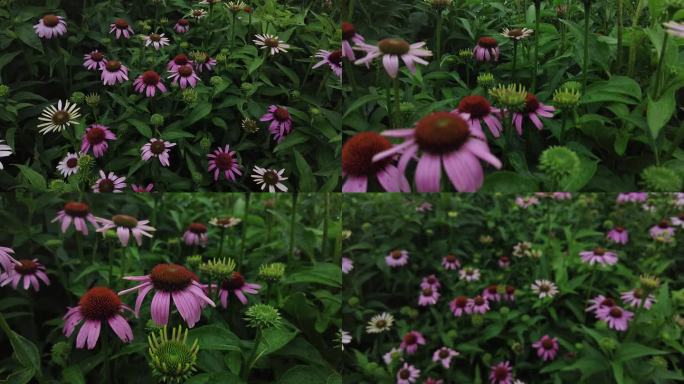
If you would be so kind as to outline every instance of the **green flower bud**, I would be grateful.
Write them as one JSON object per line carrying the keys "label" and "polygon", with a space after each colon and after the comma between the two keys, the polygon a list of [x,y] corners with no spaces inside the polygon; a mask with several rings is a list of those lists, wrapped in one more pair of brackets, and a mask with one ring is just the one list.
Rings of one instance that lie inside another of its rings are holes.
{"label": "green flower bud", "polygon": [[501,307],[499,311],[501,314],[505,316],[506,315],[510,313],[510,309],[507,307]]}
{"label": "green flower bud", "polygon": [[495,85],[496,81],[496,80],[493,74],[488,72],[484,72],[486,73],[479,74],[477,77],[477,84],[484,89],[490,89]]}
{"label": "green flower bud", "polygon": [[272,328],[278,328],[281,326],[282,322],[281,316],[276,308],[267,304],[254,304],[248,308],[244,315],[246,315],[245,319],[250,327],[259,329]]}
{"label": "green flower bud", "polygon": [[520,355],[524,352],[524,348],[522,344],[518,342],[513,342],[511,346],[511,349],[515,355]]}
{"label": "green flower bud", "polygon": [[600,347],[607,351],[611,351],[616,349],[618,344],[616,340],[612,338],[606,337],[605,337],[601,339],[599,343]]}
{"label": "green flower bud", "polygon": [[160,23],[165,25],[169,23],[169,19],[166,17],[161,17],[160,19]]}
{"label": "green flower bud", "polygon": [[[103,37],[101,38],[100,39],[100,43],[105,46],[111,44],[111,39],[108,37]],[[78,43],[76,42],[72,43],[74,44]]]}
{"label": "green flower bud", "polygon": [[232,277],[236,267],[236,264],[234,260],[230,258],[223,258],[221,259],[215,259],[204,262],[199,267],[200,272],[205,275],[210,277],[211,280],[218,281],[230,280]]}
{"label": "green flower bud", "polygon": [[525,314],[521,317],[521,320],[525,323],[526,323],[530,322],[531,318],[529,315]]}
{"label": "green flower bud", "polygon": [[77,174],[82,182],[89,182],[93,171],[96,164],[94,159],[90,154],[81,155],[78,159],[78,163],[79,171]]}
{"label": "green flower bud", "polygon": [[197,255],[192,255],[187,257],[186,260],[187,265],[192,269],[196,269],[202,262],[202,255],[196,254]]}
{"label": "green flower bud", "polygon": [[669,168],[654,165],[647,168],[642,171],[641,176],[643,180],[643,183],[649,191],[660,192],[673,192],[682,190],[682,177],[673,170]]}
{"label": "green flower bud", "polygon": [[492,362],[492,355],[489,353],[485,353],[482,357],[482,361],[486,366],[490,366]]}
{"label": "green flower bud", "polygon": [[458,217],[458,212],[454,211],[450,211],[446,213],[449,218],[454,218]]}
{"label": "green flower bud", "polygon": [[220,53],[216,55],[215,60],[216,58],[217,63],[225,63],[227,60],[227,54],[223,53]]}
{"label": "green flower bud", "polygon": [[354,297],[350,297],[347,302],[350,306],[355,307],[359,304],[360,301],[358,297],[352,296]]}
{"label": "green flower bud", "polygon": [[366,222],[362,224],[362,230],[366,232],[370,230],[372,228],[372,224]]}
{"label": "green flower bud", "polygon": [[577,90],[566,88],[560,88],[555,91],[553,97],[553,103],[562,109],[571,109],[575,107],[579,102],[581,95],[579,91]]}
{"label": "green flower bud", "polygon": [[4,84],[0,84],[0,97],[5,97],[9,95],[10,91],[10,87]]}
{"label": "green flower bud", "polygon": [[149,119],[150,124],[154,126],[155,127],[159,127],[163,125],[164,125],[165,120],[162,114],[152,114],[154,115],[150,116],[150,121]]}
{"label": "green flower bud", "polygon": [[258,273],[259,277],[265,280],[273,282],[280,281],[284,276],[286,268],[285,264],[277,262],[273,263],[264,264],[260,265]]}
{"label": "green flower bud", "polygon": [[61,341],[56,343],[52,346],[51,353],[51,358],[53,363],[60,366],[65,367],[68,363],[69,358],[71,350],[71,344],[65,341]]}
{"label": "green flower bud", "polygon": [[434,231],[431,229],[426,229],[425,231],[425,235],[429,237],[433,236],[434,235]]}
{"label": "green flower bud", "polygon": [[607,324],[603,321],[596,321],[595,325],[596,329],[600,330],[604,330],[608,329]]}
{"label": "green flower bud", "polygon": [[244,131],[248,133],[254,133],[258,131],[259,127],[258,123],[254,120],[248,117],[247,117],[243,119],[241,124]]}
{"label": "green flower bud", "polygon": [[194,89],[188,88],[182,91],[182,99],[186,104],[193,105],[198,101],[198,95],[197,93]]}
{"label": "green flower bud", "polygon": [[562,88],[572,91],[574,91],[581,92],[582,88],[583,88],[581,83],[577,81],[566,81],[562,86]]}
{"label": "green flower bud", "polygon": [[648,291],[651,292],[659,288],[660,286],[660,279],[654,276],[647,274],[643,274],[641,275],[640,276],[640,283],[643,288]]}
{"label": "green flower bud", "polygon": [[545,172],[554,181],[559,182],[563,179],[577,172],[580,166],[580,161],[578,155],[568,148],[559,146],[552,146],[543,151],[540,157],[539,163],[539,168]]}
{"label": "green flower bud", "polygon": [[212,140],[208,136],[204,136],[200,141],[200,146],[204,151],[208,151],[210,148],[212,144]]}
{"label": "green flower bud", "polygon": [[203,63],[207,60],[208,56],[209,55],[205,52],[199,51],[194,51],[190,53],[191,58],[197,63]]}
{"label": "green flower bud", "polygon": [[473,314],[471,317],[471,324],[476,327],[480,327],[483,324],[484,320],[483,316],[479,314]]}
{"label": "green flower bud", "polygon": [[649,360],[649,364],[654,367],[663,369],[667,369],[668,365],[667,361],[664,357],[660,356],[654,356]]}
{"label": "green flower bud", "polygon": [[577,343],[575,343],[574,346],[576,350],[580,351],[584,349],[584,344],[579,342]]}
{"label": "green flower bud", "polygon": [[462,49],[458,51],[458,54],[459,58],[464,59],[471,59],[473,55],[473,53],[471,50],[467,49]]}
{"label": "green flower bud", "polygon": [[313,116],[319,116],[321,114],[321,110],[319,108],[315,107],[311,107],[310,109],[309,107],[309,114]]}
{"label": "green flower bud", "polygon": [[500,84],[495,87],[489,89],[489,94],[496,102],[498,104],[514,111],[520,111],[526,105],[527,91],[525,87],[519,84],[512,84],[506,85]]}
{"label": "green flower bud", "polygon": [[191,177],[194,183],[199,184],[201,183],[203,179],[203,175],[201,173],[192,171],[191,173]]}
{"label": "green flower bud", "polygon": [[301,96],[301,92],[298,90],[294,90],[290,91],[290,96],[294,99],[299,98]]}
{"label": "green flower bud", "polygon": [[74,103],[80,104],[84,102],[86,97],[84,93],[78,91],[71,94],[70,100]]}
{"label": "green flower bud", "polygon": [[447,338],[452,339],[450,340],[455,340],[458,336],[458,332],[454,329],[450,329],[446,334]]}
{"label": "green flower bud", "polygon": [[240,88],[244,91],[249,91],[255,86],[251,83],[247,82],[243,82],[242,84],[241,82]]}
{"label": "green flower bud", "polygon": [[210,84],[215,87],[216,87],[223,84],[224,83],[224,79],[220,76],[212,76],[210,79]]}
{"label": "green flower bud", "polygon": [[166,326],[157,335],[153,333],[148,337],[150,360],[150,365],[154,375],[160,377],[161,382],[174,383],[180,384],[184,382],[196,371],[197,355],[199,348],[197,339],[191,344],[187,344],[188,334],[188,330],[180,327],[172,329],[172,334],[169,339]]}
{"label": "green flower bud", "polygon": [[94,108],[98,106],[100,102],[100,95],[97,93],[90,93],[92,94],[88,94],[85,98],[85,101],[88,106],[92,108]]}
{"label": "green flower bud", "polygon": [[48,188],[49,191],[58,193],[63,192],[66,190],[67,186],[66,182],[63,180],[59,179],[55,179],[50,181]]}
{"label": "green flower bud", "polygon": [[44,244],[44,246],[54,252],[56,250],[60,247],[62,246],[63,242],[61,239],[48,239]]}

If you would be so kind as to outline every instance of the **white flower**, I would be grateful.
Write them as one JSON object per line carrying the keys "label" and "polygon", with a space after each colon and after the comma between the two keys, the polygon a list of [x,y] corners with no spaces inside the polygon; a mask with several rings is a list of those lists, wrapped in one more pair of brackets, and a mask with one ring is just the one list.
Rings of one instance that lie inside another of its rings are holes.
{"label": "white flower", "polygon": [[370,334],[373,333],[381,333],[390,330],[395,320],[393,316],[388,313],[384,312],[380,314],[374,316],[367,322],[366,332]]}
{"label": "white flower", "polygon": [[262,35],[258,34],[254,36],[257,38],[252,41],[263,49],[270,50],[270,55],[274,55],[281,52],[288,52],[287,50],[291,46],[283,41],[279,40],[278,36],[267,34]]}
{"label": "white flower", "polygon": [[478,281],[480,278],[480,273],[479,269],[467,267],[460,269],[459,272],[459,276],[460,280],[465,280],[469,282],[472,281]]}
{"label": "white flower", "polygon": [[79,158],[78,154],[74,153],[69,153],[58,163],[57,170],[65,177],[67,177],[78,172],[79,168],[78,163]]}
{"label": "white flower", "polygon": [[516,28],[512,29],[504,28],[501,34],[503,36],[509,38],[513,40],[521,40],[530,36],[535,32],[531,29],[525,28]]}
{"label": "white flower", "polygon": [[168,46],[170,40],[166,37],[164,37],[164,33],[159,34],[153,33],[144,38],[145,42],[145,46],[150,46],[150,45],[157,50],[161,49],[164,46]]}
{"label": "white flower", "polygon": [[[4,140],[0,140],[0,158],[9,156],[13,153],[12,149],[9,145],[3,144]],[[0,162],[0,170],[4,169],[2,162]]]}
{"label": "white flower", "polygon": [[553,297],[559,292],[556,285],[552,282],[547,280],[537,280],[531,286],[532,291],[536,294],[538,294],[540,299],[547,297]]}
{"label": "white flower", "polygon": [[278,170],[262,168],[258,166],[254,166],[253,170],[253,174],[251,176],[256,184],[260,185],[263,192],[268,186],[268,191],[272,193],[276,192],[276,188],[283,192],[287,192],[288,190],[286,186],[282,182],[283,180],[287,180],[287,178],[282,176],[285,169]]}
{"label": "white flower", "polygon": [[347,344],[351,343],[352,339],[352,337],[350,333],[341,329],[340,328],[337,335],[341,350],[344,350],[344,345]]}
{"label": "white flower", "polygon": [[60,132],[72,125],[78,124],[75,120],[81,118],[80,111],[77,105],[65,100],[64,105],[60,99],[56,107],[52,105],[45,108],[38,120],[43,122],[38,124],[41,133],[45,134],[51,132]]}

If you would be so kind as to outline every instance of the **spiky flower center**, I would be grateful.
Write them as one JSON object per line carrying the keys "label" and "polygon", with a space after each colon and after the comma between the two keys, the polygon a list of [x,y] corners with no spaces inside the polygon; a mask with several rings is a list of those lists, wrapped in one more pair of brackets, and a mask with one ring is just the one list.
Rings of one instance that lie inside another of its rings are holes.
{"label": "spiky flower center", "polygon": [[362,132],[349,139],[344,145],[342,151],[342,167],[344,172],[351,175],[365,175],[367,176],[374,175],[386,166],[390,159],[386,159],[378,162],[373,162],[372,159],[375,155],[391,148],[392,146],[388,139],[375,132]]}
{"label": "spiky flower center", "polygon": [[114,191],[115,187],[114,182],[108,178],[104,178],[99,181],[98,186],[99,191],[103,193],[109,193]]}
{"label": "spiky flower center", "polygon": [[506,286],[505,290],[506,294],[511,295],[513,295],[515,292],[515,288],[512,286]]}
{"label": "spiky flower center", "polygon": [[614,229],[619,233],[621,233],[625,231],[625,228],[621,226],[619,226]]}
{"label": "spiky flower center", "polygon": [[183,26],[187,26],[189,25],[189,21],[186,19],[179,19],[178,22],[179,25]]}
{"label": "spiky flower center", "polygon": [[196,356],[191,347],[183,342],[175,340],[169,340],[159,346],[155,352],[155,356],[161,364],[163,373],[172,377],[183,377],[194,365],[196,361]]}
{"label": "spiky flower center", "polygon": [[119,227],[130,228],[136,228],[138,224],[138,220],[137,219],[133,217],[128,215],[119,214],[112,217],[112,221],[115,225]]}
{"label": "spiky flower center", "polygon": [[61,110],[55,112],[52,116],[51,120],[54,125],[61,125],[65,124],[69,122],[71,117],[69,113],[65,111]]}
{"label": "spiky flower center", "polygon": [[387,322],[383,319],[378,319],[377,321],[376,319],[375,326],[378,328],[384,328],[387,324]]}
{"label": "spiky flower center", "polygon": [[207,228],[204,224],[195,222],[190,224],[188,229],[192,232],[196,234],[203,234],[207,232]]}
{"label": "spiky flower center", "polygon": [[152,269],[150,276],[155,288],[167,292],[174,292],[183,290],[190,285],[193,279],[193,273],[184,267],[176,264],[159,264]]}
{"label": "spiky flower center", "polygon": [[119,18],[120,19],[116,19],[114,23],[117,29],[128,29],[129,25],[127,21],[123,19]]}
{"label": "spiky flower center", "polygon": [[455,300],[456,307],[461,308],[465,308],[467,304],[467,297],[463,296],[458,296]]}
{"label": "spiky flower center", "polygon": [[275,186],[280,180],[280,179],[277,173],[273,170],[267,170],[262,177],[263,180],[265,184],[271,186]]}
{"label": "spiky flower center", "polygon": [[487,292],[490,294],[496,294],[498,290],[497,286],[495,285],[491,285],[487,288]]}
{"label": "spiky flower center", "polygon": [[102,52],[96,51],[98,52],[92,52],[90,55],[90,59],[94,61],[99,62],[103,60],[104,59],[104,55]]}
{"label": "spiky flower center", "polygon": [[502,256],[501,255],[500,260],[502,263],[506,263],[507,264],[510,260],[508,256]]}
{"label": "spiky flower center", "polygon": [[531,113],[536,112],[539,108],[540,104],[535,95],[531,93],[527,93],[525,101],[525,107],[524,112],[527,113]]}
{"label": "spiky flower center", "polygon": [[179,75],[183,77],[190,77],[193,73],[193,72],[192,68],[188,65],[182,65],[178,70]]}
{"label": "spiky flower center", "polygon": [[554,347],[552,340],[549,338],[544,338],[541,343],[542,347],[545,349],[550,350],[548,349],[553,349],[553,345]]}
{"label": "spiky flower center", "polygon": [[399,377],[404,380],[406,380],[410,378],[410,373],[409,369],[403,368],[402,368],[399,373]]}
{"label": "spiky flower center", "polygon": [[350,23],[346,22],[342,22],[341,28],[342,30],[342,38],[345,40],[349,40],[353,38],[356,34],[356,31],[354,25]]}
{"label": "spiky flower center", "polygon": [[120,61],[116,60],[109,60],[106,65],[106,68],[108,72],[115,72],[120,70],[121,66],[122,66]]}
{"label": "spiky flower center", "polygon": [[496,48],[498,46],[498,42],[494,38],[490,37],[482,37],[478,39],[478,45],[483,48],[490,49]]}
{"label": "spiky flower center", "polygon": [[192,13],[194,17],[202,17],[204,14],[205,13],[201,10],[194,10]]}
{"label": "spiky flower center", "polygon": [[105,321],[119,313],[122,303],[120,299],[115,292],[108,288],[104,287],[95,287],[86,292],[79,301],[80,311],[83,317],[87,320]]}
{"label": "spiky flower center", "polygon": [[158,42],[161,41],[161,35],[159,34],[153,33],[149,35],[149,39],[154,42]]}
{"label": "spiky flower center", "polygon": [[400,38],[386,38],[378,42],[378,46],[381,52],[385,54],[398,55],[404,55],[410,51],[410,44],[404,40]]}
{"label": "spiky flower center", "polygon": [[229,170],[231,169],[234,161],[232,157],[229,153],[223,152],[216,155],[215,162],[218,169],[222,171]]}
{"label": "spiky flower center", "polygon": [[246,282],[245,279],[242,274],[236,271],[231,274],[232,275],[231,279],[223,282],[222,287],[223,289],[231,291],[234,290],[240,289],[244,286]]}
{"label": "spiky flower center", "polygon": [[264,39],[264,44],[269,47],[272,48],[277,48],[279,45],[279,41],[277,38],[271,37],[267,37],[269,38]]}
{"label": "spiky flower center", "polygon": [[609,312],[610,316],[614,318],[618,318],[622,317],[622,310],[616,306],[613,306],[610,310]]}
{"label": "spiky flower center", "polygon": [[439,353],[439,357],[442,359],[445,359],[449,357],[450,356],[449,351],[445,349],[441,349]]}
{"label": "spiky flower center", "polygon": [[539,291],[542,292],[549,292],[551,289],[550,285],[549,285],[546,283],[542,283],[539,287]]}
{"label": "spiky flower center", "polygon": [[595,255],[599,256],[603,256],[606,252],[606,250],[604,248],[600,247],[596,247],[593,252]]}
{"label": "spiky flower center", "polygon": [[484,304],[485,304],[485,300],[482,296],[478,295],[473,300],[473,301],[476,306],[480,306]]}
{"label": "spiky flower center", "polygon": [[615,305],[615,301],[613,299],[609,298],[605,298],[601,303],[600,305],[606,307],[612,307]]}
{"label": "spiky flower center", "polygon": [[85,203],[81,202],[69,202],[65,204],[64,209],[65,213],[73,217],[86,217],[90,212],[89,205]]}
{"label": "spiky flower center", "polygon": [[638,299],[642,299],[645,295],[645,293],[643,289],[639,288],[633,290],[633,296]]}
{"label": "spiky flower center", "polygon": [[153,154],[158,155],[162,154],[166,149],[166,147],[164,141],[160,140],[155,140],[157,141],[153,141],[150,145],[150,150]]}
{"label": "spiky flower center", "polygon": [[391,258],[395,260],[397,260],[401,258],[402,256],[402,252],[397,250],[391,252]]}
{"label": "spiky flower center", "polygon": [[43,24],[48,27],[52,27],[50,28],[56,27],[59,23],[59,17],[51,14],[52,15],[47,15],[42,18]]}
{"label": "spiky flower center", "polygon": [[422,295],[425,296],[432,296],[433,292],[434,291],[430,288],[424,288],[422,291]]}
{"label": "spiky flower center", "polygon": [[179,65],[184,65],[188,64],[189,59],[188,59],[187,55],[183,54],[180,54],[175,56],[174,61],[175,64],[181,66]]}
{"label": "spiky flower center", "polygon": [[38,264],[32,260],[28,259],[22,259],[18,260],[19,263],[14,266],[15,271],[20,274],[24,275],[31,274],[35,273],[38,269]]}
{"label": "spiky flower center", "polygon": [[661,220],[658,225],[658,227],[662,229],[666,229],[669,228],[670,224],[671,223],[667,220]]}
{"label": "spiky flower center", "polygon": [[507,378],[508,376],[508,370],[506,367],[500,366],[494,369],[494,376],[496,380],[501,381]]}
{"label": "spiky flower center", "polygon": [[469,127],[467,122],[459,116],[448,112],[435,112],[421,119],[417,124],[414,132],[414,136],[417,144],[423,150],[435,154],[440,154],[450,152],[458,149],[467,141],[470,133]]}
{"label": "spiky flower center", "polygon": [[143,73],[142,77],[143,81],[146,85],[153,86],[158,84],[160,80],[160,76],[154,71],[149,70]]}
{"label": "spiky flower center", "polygon": [[67,169],[68,168],[73,168],[77,167],[78,163],[78,159],[74,157],[70,157],[66,162]]}
{"label": "spiky flower center", "polygon": [[417,343],[417,336],[413,333],[409,333],[405,335],[403,339],[404,343],[408,345],[412,345]]}
{"label": "spiky flower center", "polygon": [[282,107],[278,107],[274,113],[275,119],[281,122],[288,121],[290,118],[290,114],[288,110],[286,108]]}
{"label": "spiky flower center", "polygon": [[447,255],[446,257],[446,261],[450,263],[453,263],[457,261],[457,260],[456,256],[452,255]]}
{"label": "spiky flower center", "polygon": [[86,137],[88,141],[91,145],[96,145],[101,143],[105,141],[106,135],[106,131],[102,128],[95,126],[90,128],[86,134]]}
{"label": "spiky flower center", "polygon": [[523,30],[519,28],[517,28],[509,30],[508,35],[509,37],[516,38],[524,35]]}
{"label": "spiky flower center", "polygon": [[458,110],[466,113],[470,114],[472,119],[479,119],[484,117],[490,114],[491,109],[491,105],[485,97],[477,95],[473,95],[464,97],[460,102],[458,106]]}
{"label": "spiky flower center", "polygon": [[342,58],[342,51],[340,50],[335,50],[330,53],[328,57],[328,61],[338,66],[342,65],[341,64]]}
{"label": "spiky flower center", "polygon": [[437,283],[437,279],[433,276],[429,276],[427,279],[428,284],[433,285]]}

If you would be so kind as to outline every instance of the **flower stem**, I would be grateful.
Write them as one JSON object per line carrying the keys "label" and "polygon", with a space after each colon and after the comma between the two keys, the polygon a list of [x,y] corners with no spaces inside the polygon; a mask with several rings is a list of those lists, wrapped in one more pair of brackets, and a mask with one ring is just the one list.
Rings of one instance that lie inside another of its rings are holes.
{"label": "flower stem", "polygon": [[616,65],[615,72],[619,73],[620,68],[622,61],[623,32],[623,7],[622,0],[617,0],[616,18],[617,20],[617,37],[616,60]]}
{"label": "flower stem", "polygon": [[325,260],[327,255],[328,231],[329,215],[330,195],[329,193],[324,193],[324,206],[323,229],[323,235],[321,249],[321,257]]}
{"label": "flower stem", "polygon": [[246,234],[248,227],[247,221],[248,219],[249,210],[251,197],[251,193],[246,193],[245,198],[245,208],[243,217],[241,237],[241,247],[240,254],[237,265],[238,270],[240,270],[242,261],[246,250]]}
{"label": "flower stem", "polygon": [[512,79],[514,84],[516,81],[517,76],[516,72],[517,58],[517,49],[518,41],[517,39],[513,39],[513,52],[512,73]]}
{"label": "flower stem", "polygon": [[590,20],[591,0],[585,0],[585,14],[584,37],[584,49],[583,72],[583,90],[586,91],[588,78],[588,72],[589,50],[589,28]]}
{"label": "flower stem", "polygon": [[661,92],[662,71],[663,71],[665,56],[669,34],[665,30],[660,54],[660,58],[658,64],[655,76],[656,76],[655,83],[655,87],[653,96],[657,101],[661,97],[660,90]]}
{"label": "flower stem", "polygon": [[534,73],[532,87],[532,92],[536,94],[536,89],[537,81],[539,66],[539,42],[541,14],[541,0],[535,0],[535,28],[534,34],[535,38],[534,69]]}
{"label": "flower stem", "polygon": [[222,259],[221,258],[223,251],[224,242],[225,236],[225,227],[221,227],[220,239],[219,244],[218,259]]}
{"label": "flower stem", "polygon": [[232,49],[234,45],[235,33],[236,15],[234,12],[233,12],[232,13],[231,35],[230,46]]}
{"label": "flower stem", "polygon": [[435,35],[435,56],[438,66],[440,65],[441,51],[441,44],[442,22],[443,24],[442,15],[442,11],[438,9],[437,14],[437,19]]}
{"label": "flower stem", "polygon": [[343,76],[348,75],[352,91],[352,96],[356,95],[356,90],[357,86],[352,63],[348,60],[344,59],[346,60],[343,60],[344,66],[344,71]]}
{"label": "flower stem", "polygon": [[397,78],[393,78],[394,96],[394,112],[395,122],[394,127],[397,128],[401,125],[401,117],[399,87],[399,82]]}
{"label": "flower stem", "polygon": [[[641,37],[632,36],[631,43],[629,52],[628,65],[628,76],[632,77],[634,73],[636,60],[637,47],[641,40]],[[644,7],[644,0],[639,0],[632,19],[632,31],[636,31],[639,21],[640,17]]]}
{"label": "flower stem", "polygon": [[559,141],[560,143],[564,143],[564,135],[566,127],[567,115],[567,111],[563,110],[561,114],[561,129],[559,137]]}
{"label": "flower stem", "polygon": [[288,259],[290,262],[294,261],[295,236],[295,225],[296,217],[297,199],[298,195],[296,192],[292,194],[292,205],[291,209],[290,230],[290,239]]}

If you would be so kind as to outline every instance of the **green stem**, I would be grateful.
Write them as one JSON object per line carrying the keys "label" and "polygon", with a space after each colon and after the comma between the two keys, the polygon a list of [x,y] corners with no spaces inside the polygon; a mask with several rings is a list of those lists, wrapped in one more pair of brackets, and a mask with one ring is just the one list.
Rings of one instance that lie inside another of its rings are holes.
{"label": "green stem", "polygon": [[394,128],[393,121],[393,116],[391,94],[391,86],[389,82],[387,82],[386,91],[386,103],[388,115],[388,120],[390,121],[389,125]]}
{"label": "green stem", "polygon": [[[641,40],[641,37],[633,36],[631,42],[629,53],[628,64],[628,76],[632,77],[634,73],[636,60],[637,47]],[[643,0],[639,0],[633,16],[632,23],[632,31],[636,31],[638,26],[640,17],[642,12],[645,5]]]}
{"label": "green stem", "polygon": [[78,256],[80,262],[85,262],[84,257],[84,251],[82,237],[82,233],[76,230],[75,234],[76,238],[76,243]]}
{"label": "green stem", "polygon": [[622,0],[617,0],[616,18],[617,20],[617,36],[616,65],[615,72],[619,74],[620,67],[622,63],[622,58],[623,36],[623,7]]}
{"label": "green stem", "polygon": [[109,287],[113,287],[112,281],[113,275],[113,267],[114,263],[113,258],[113,246],[110,242],[106,240],[105,242],[107,246],[108,252],[108,257],[107,257],[109,265],[108,280],[107,279]]}
{"label": "green stem", "polygon": [[220,239],[219,244],[218,259],[222,259],[221,258],[223,251],[224,242],[225,236],[225,227],[221,227]]}
{"label": "green stem", "polygon": [[356,81],[355,77],[352,63],[348,60],[345,59],[343,62],[344,62],[344,71],[343,76],[348,75],[350,84],[351,84],[352,90],[352,97],[357,94],[356,90],[357,88]]}
{"label": "green stem", "polygon": [[347,0],[349,1],[348,6],[348,12],[347,19],[350,23],[352,21],[354,12],[355,0]]}
{"label": "green stem", "polygon": [[516,81],[517,76],[516,72],[517,60],[517,50],[518,40],[514,39],[513,42],[513,53],[512,72],[512,78],[514,84]]}
{"label": "green stem", "polygon": [[329,193],[325,193],[324,198],[324,206],[323,229],[323,235],[321,249],[321,257],[325,260],[327,260],[326,256],[327,256],[328,230],[329,215],[330,195]]}
{"label": "green stem", "polygon": [[[104,358],[104,367],[105,383],[107,384],[111,383],[111,379],[112,375],[111,374],[110,364],[111,358]],[[104,352],[104,356],[110,356],[109,345],[109,336],[108,332],[102,332],[102,351]]]}
{"label": "green stem", "polygon": [[564,135],[566,127],[567,115],[567,111],[563,110],[561,114],[561,129],[559,137],[559,141],[560,143],[564,143]]}
{"label": "green stem", "polygon": [[231,12],[232,14],[231,37],[230,46],[232,49],[234,46],[235,32],[236,18],[236,14],[233,12]]}
{"label": "green stem", "polygon": [[660,93],[661,89],[662,73],[664,65],[665,56],[667,45],[669,33],[665,31],[660,54],[660,58],[658,64],[655,76],[656,76],[655,83],[655,88],[653,96],[656,100],[660,99],[661,95]]}
{"label": "green stem", "polygon": [[401,124],[401,114],[400,105],[399,82],[397,78],[393,78],[394,98],[394,106],[395,128],[399,128]]}
{"label": "green stem", "polygon": [[589,50],[589,26],[590,22],[591,0],[585,0],[585,14],[584,37],[584,49],[583,72],[583,90],[586,91],[588,79],[588,72]]}
{"label": "green stem", "polygon": [[246,366],[243,370],[242,374],[243,376],[243,380],[247,381],[249,377],[250,372],[256,362],[258,358],[256,354],[259,345],[261,341],[261,330],[257,327],[256,335],[254,341],[253,347],[249,357],[246,361]]}
{"label": "green stem", "polygon": [[248,217],[251,197],[251,193],[245,193],[245,205],[243,219],[242,223],[241,240],[241,247],[240,254],[237,265],[238,270],[240,270],[242,261],[244,259],[244,255],[246,250],[246,235],[248,227]]}
{"label": "green stem", "polygon": [[298,195],[296,192],[292,194],[292,205],[291,209],[290,230],[290,239],[288,259],[290,262],[294,261],[295,236],[295,225],[296,217],[297,199]]}
{"label": "green stem", "polygon": [[438,66],[440,65],[441,49],[441,44],[442,22],[443,24],[442,15],[442,11],[437,9],[437,19],[435,35],[435,56]]}
{"label": "green stem", "polygon": [[534,73],[532,87],[532,92],[536,93],[537,80],[538,76],[539,64],[539,40],[540,32],[541,10],[541,0],[535,0],[535,28],[534,34],[535,38],[534,59]]}

